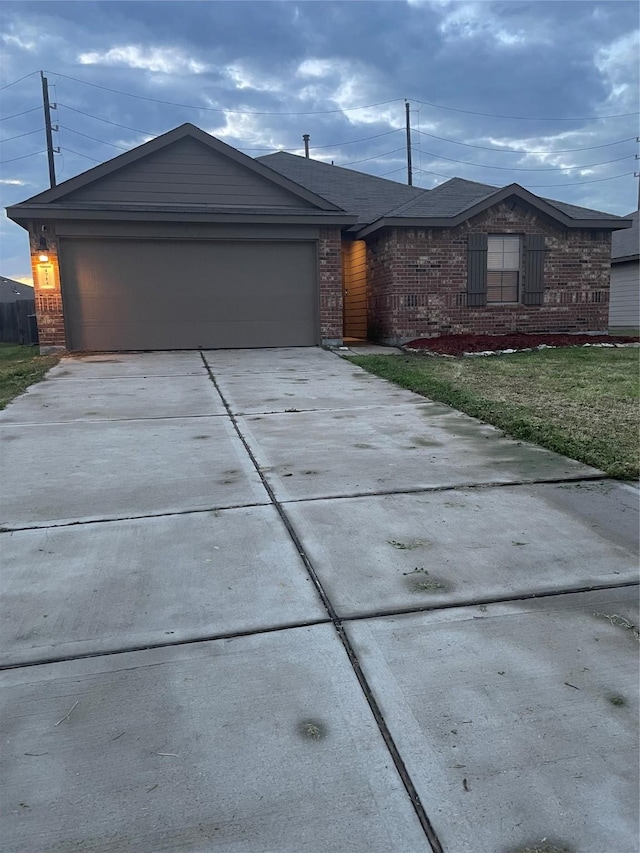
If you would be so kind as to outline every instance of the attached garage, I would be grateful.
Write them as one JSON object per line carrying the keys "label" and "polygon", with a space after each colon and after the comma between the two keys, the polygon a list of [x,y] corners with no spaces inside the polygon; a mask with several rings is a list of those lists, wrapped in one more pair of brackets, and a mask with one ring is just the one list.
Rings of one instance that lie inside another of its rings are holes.
{"label": "attached garage", "polygon": [[357,218],[320,196],[188,123],[9,209],[9,216],[29,231],[41,351],[108,351],[309,346],[342,342],[342,281],[340,261],[341,228],[351,226]]}
{"label": "attached garage", "polygon": [[64,309],[68,348],[79,351],[155,350],[205,348],[237,348],[318,345],[319,340],[316,242],[194,240],[190,241],[61,239],[59,248],[61,275],[64,281]]}

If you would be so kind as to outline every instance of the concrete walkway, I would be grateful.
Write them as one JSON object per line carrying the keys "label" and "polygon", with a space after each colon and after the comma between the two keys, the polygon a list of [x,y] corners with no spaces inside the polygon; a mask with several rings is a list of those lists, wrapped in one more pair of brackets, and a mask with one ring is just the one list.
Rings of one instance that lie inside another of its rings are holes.
{"label": "concrete walkway", "polygon": [[638,493],[574,461],[505,437],[493,428],[371,376],[333,353],[312,349],[114,355],[68,358],[0,414],[0,498],[2,698],[2,849],[8,853],[51,851],[221,851],[225,853],[414,853],[595,853],[636,850],[638,826]]}

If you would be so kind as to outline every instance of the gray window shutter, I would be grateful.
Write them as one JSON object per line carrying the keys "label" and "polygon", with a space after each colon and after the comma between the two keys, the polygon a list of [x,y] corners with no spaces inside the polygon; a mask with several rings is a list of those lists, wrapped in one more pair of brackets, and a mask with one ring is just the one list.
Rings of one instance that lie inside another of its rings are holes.
{"label": "gray window shutter", "polygon": [[523,288],[523,304],[531,306],[538,306],[543,304],[544,290],[544,274],[545,238],[541,235],[531,234],[524,237],[524,265]]}
{"label": "gray window shutter", "polygon": [[485,306],[487,301],[487,235],[480,233],[470,233],[468,237],[468,247],[467,270],[468,277],[467,288],[467,303],[469,307]]}

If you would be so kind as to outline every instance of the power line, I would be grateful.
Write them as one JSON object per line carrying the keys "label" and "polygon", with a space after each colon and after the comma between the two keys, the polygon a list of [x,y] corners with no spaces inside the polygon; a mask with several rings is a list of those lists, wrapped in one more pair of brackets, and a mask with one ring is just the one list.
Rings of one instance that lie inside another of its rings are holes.
{"label": "power line", "polygon": [[285,112],[236,110],[224,108],[213,108],[204,106],[167,101],[113,89],[56,72],[46,72],[57,74],[59,77],[105,91],[134,98],[140,100],[188,109],[194,109],[200,111],[246,115],[300,116],[307,115],[323,115],[348,112],[395,103],[402,99],[397,98],[385,101],[353,107],[330,110]]}
{"label": "power line", "polygon": [[514,167],[497,166],[486,164],[475,163],[467,161],[463,161],[426,151],[422,153],[437,160],[444,160],[469,166],[481,168],[510,171],[528,171],[539,172],[566,171],[591,168],[621,161],[627,159],[634,158],[633,154],[626,155],[622,157],[598,163],[592,164],[579,165],[570,167],[550,167],[540,168]]}
{"label": "power line", "polygon": [[[355,144],[364,141],[368,141],[390,135],[398,132],[402,130],[402,128],[398,128],[378,134],[354,140],[322,145],[311,145],[311,150],[320,150],[341,147],[345,145]],[[299,150],[302,146],[298,146],[297,148],[289,149],[250,148],[246,148],[245,150],[252,150],[291,151]]]}
{"label": "power line", "polygon": [[510,153],[522,155],[537,155],[542,154],[553,155],[561,153],[572,153],[609,147],[631,141],[635,141],[637,137],[631,137],[616,141],[599,145],[593,146],[569,149],[560,149],[552,151],[531,151],[483,146],[459,141],[441,137],[413,128],[414,131],[423,136],[450,143],[483,150],[491,151],[497,153]]}
{"label": "power line", "polygon": [[97,116],[90,114],[86,112],[70,106],[61,102],[58,102],[58,106],[93,119],[103,122],[107,124],[134,132],[150,136],[157,136],[158,134],[134,128]]}
{"label": "power line", "polygon": [[64,149],[60,149],[75,155],[80,156],[98,163],[104,162],[103,161],[85,154],[78,152],[67,147],[64,147]]}
{"label": "power line", "polygon": [[[391,174],[394,174],[400,171],[404,171],[405,167],[404,165],[396,169],[374,176],[375,177],[381,177],[381,178]],[[417,169],[417,167],[413,167],[418,171],[422,171],[421,169]]]}
{"label": "power line", "polygon": [[565,117],[544,117],[520,116],[493,114],[478,112],[428,102],[415,98],[409,99],[426,106],[472,115],[493,118],[536,121],[591,121],[615,118],[630,117],[640,115],[638,112],[600,116],[574,117],[569,118]]}
{"label": "power line", "polygon": [[41,132],[43,128],[37,128],[37,129],[21,134],[8,138],[0,139],[0,143],[9,142],[18,139]]}
{"label": "power line", "polygon": [[632,172],[628,172],[620,175],[608,177],[609,178],[592,179],[585,181],[557,184],[535,185],[529,185],[533,188],[554,187],[577,186],[584,184],[588,184],[613,180],[635,174]]}
{"label": "power line", "polygon": [[[579,186],[585,184],[608,181],[613,180],[633,174],[633,172],[629,172],[620,175],[597,179],[593,179],[576,182],[539,185],[527,185],[531,188],[554,187],[559,188],[567,186]],[[458,176],[447,175],[429,170],[419,169],[417,170],[426,174],[430,174],[450,180]]]}
{"label": "power line", "polygon": [[34,75],[40,73],[37,71],[33,71],[1,87],[0,86],[0,91],[2,91]]}
{"label": "power line", "polygon": [[[160,134],[150,132],[124,125],[86,112],[70,106],[62,102],[58,102],[58,106],[93,119],[124,129],[149,136],[156,136]],[[358,139],[324,145],[317,145],[311,146],[315,150],[319,150],[339,147],[379,138],[399,132],[403,128],[397,128],[382,133]],[[291,152],[299,150],[302,146],[297,146],[296,148],[248,147],[243,146],[243,150],[250,151],[268,151],[279,152],[277,151]]]}
{"label": "power line", "polygon": [[[204,111],[221,112],[244,115],[279,115],[283,116],[308,115],[322,115],[348,112],[396,103],[403,99],[399,98],[353,107],[330,110],[285,112],[236,110],[220,108],[215,108],[172,102],[117,90],[56,72],[49,72],[57,75],[62,78],[113,93],[161,104]],[[535,121],[592,121],[637,116],[640,112],[581,117],[548,117],[518,116],[477,112],[433,103],[415,98],[411,100],[426,106],[485,117]]]}
{"label": "power line", "polygon": [[46,149],[43,150],[24,155],[6,160],[0,161],[0,165],[2,165],[31,157],[39,154],[46,153]]}
{"label": "power line", "polygon": [[41,109],[41,105],[28,110],[15,114],[3,117],[0,117],[0,121],[8,120],[22,116]]}
{"label": "power line", "polygon": [[387,152],[370,157],[354,161],[349,161],[348,163],[340,164],[341,167],[344,167],[357,164],[362,162],[366,162],[383,158],[402,151],[403,153],[406,149],[405,145],[403,147]]}
{"label": "power line", "polygon": [[129,148],[122,146],[103,140],[97,138],[86,134],[68,127],[64,125],[59,125],[60,127],[73,133],[77,135],[91,140],[97,142],[125,151],[131,150]]}

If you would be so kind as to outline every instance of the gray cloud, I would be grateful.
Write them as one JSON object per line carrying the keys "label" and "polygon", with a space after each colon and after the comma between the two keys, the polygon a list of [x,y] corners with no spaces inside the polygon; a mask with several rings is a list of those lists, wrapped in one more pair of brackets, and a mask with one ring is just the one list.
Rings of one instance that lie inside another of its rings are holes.
{"label": "gray cloud", "polygon": [[[638,16],[635,2],[464,2],[407,2],[131,2],[6,2],[1,13],[5,61],[2,85],[42,66],[48,71],[59,122],[57,168],[61,181],[183,121],[191,121],[253,155],[278,147],[298,149],[303,131],[311,133],[314,156],[399,180],[404,180],[403,126],[405,97],[411,99],[414,157],[419,184],[429,188],[454,175],[499,185],[517,181],[542,195],[623,214],[635,207],[638,180],[631,177],[595,183],[589,182],[634,171],[638,117],[576,121],[560,119],[635,112],[638,104]],[[2,203],[7,206],[46,188],[46,156],[13,159],[43,149],[43,132],[20,136],[42,127],[39,77],[33,76],[1,92],[0,117],[35,108],[34,112],[0,123],[0,162]],[[26,239],[20,228],[3,221],[3,274],[15,278],[29,274]],[[594,150],[531,155],[484,150],[494,148],[552,152],[589,146]],[[229,111],[286,113],[329,111],[319,115],[245,115]],[[477,116],[470,112],[535,117],[535,121]],[[393,99],[395,103],[354,111],[347,108]],[[89,83],[141,96],[144,100],[91,87]],[[155,101],[197,105],[199,110],[167,105]],[[460,113],[419,102],[455,107]],[[624,156],[620,162],[585,168]],[[624,138],[632,141],[597,149]],[[561,171],[520,171],[526,169],[565,169]]]}

